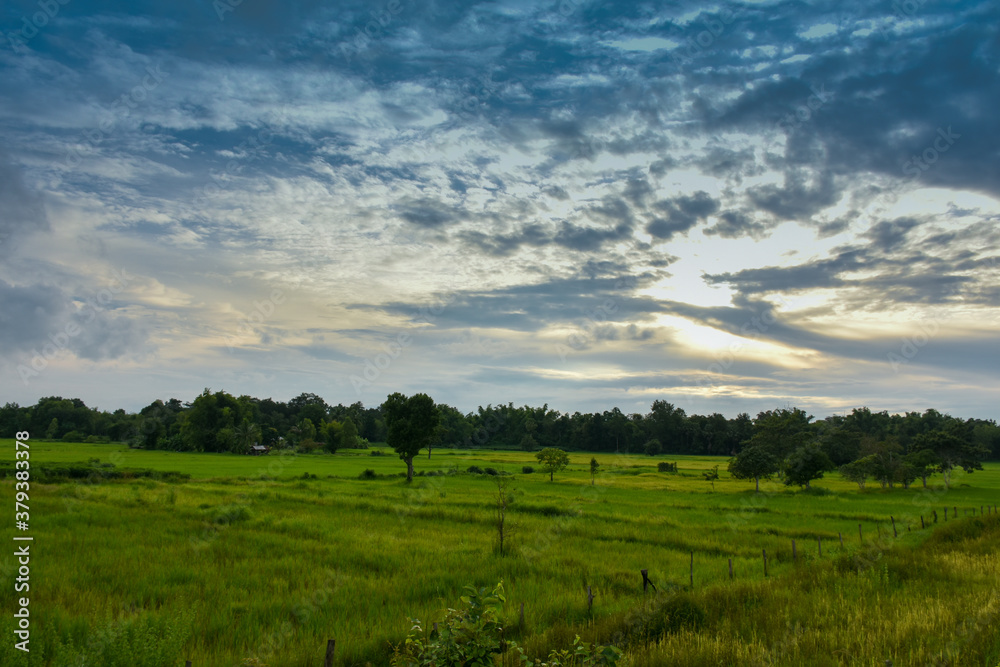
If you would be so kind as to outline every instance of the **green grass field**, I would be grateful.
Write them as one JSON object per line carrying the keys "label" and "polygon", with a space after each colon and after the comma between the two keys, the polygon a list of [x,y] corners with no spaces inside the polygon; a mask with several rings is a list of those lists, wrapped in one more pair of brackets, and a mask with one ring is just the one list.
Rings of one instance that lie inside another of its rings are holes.
{"label": "green grass field", "polygon": [[[9,629],[0,651],[0,665],[181,665],[189,658],[195,667],[321,666],[327,639],[336,638],[338,665],[387,664],[391,645],[406,637],[412,616],[432,622],[457,601],[464,585],[507,587],[510,634],[534,655],[572,642],[573,637],[622,643],[632,665],[766,665],[988,665],[1000,665],[998,566],[1000,523],[995,514],[971,519],[970,511],[1000,503],[1000,464],[970,475],[956,474],[948,491],[935,476],[930,489],[859,490],[833,473],[806,492],[767,483],[757,495],[749,483],[729,479],[724,459],[596,455],[601,467],[593,486],[588,469],[591,453],[570,453],[571,466],[550,482],[544,473],[521,474],[522,465],[539,466],[530,453],[439,449],[414,461],[418,471],[461,472],[421,477],[406,485],[400,459],[353,450],[332,455],[244,456],[133,450],[114,445],[33,442],[32,467],[98,460],[121,467],[186,472],[192,479],[179,483],[141,479],[72,481],[31,485],[31,654],[15,651]],[[472,464],[514,472],[514,556],[494,554],[494,477],[463,473]],[[705,612],[705,618],[626,645],[630,632],[680,595]],[[8,549],[0,559],[4,610],[15,610],[15,562]],[[700,473],[718,463],[722,477],[712,487]],[[658,590],[643,594],[639,570],[646,569]],[[658,461],[677,461],[678,474],[656,472]],[[7,478],[1,485],[13,511],[14,481]],[[588,612],[586,584],[597,596]],[[525,625],[517,623],[520,603],[525,603]],[[358,478],[366,468],[378,473],[375,479]],[[0,443],[12,461],[14,442]],[[763,550],[768,554],[768,578],[763,573]],[[13,515],[4,531],[13,535]],[[689,581],[693,552],[694,586]]]}

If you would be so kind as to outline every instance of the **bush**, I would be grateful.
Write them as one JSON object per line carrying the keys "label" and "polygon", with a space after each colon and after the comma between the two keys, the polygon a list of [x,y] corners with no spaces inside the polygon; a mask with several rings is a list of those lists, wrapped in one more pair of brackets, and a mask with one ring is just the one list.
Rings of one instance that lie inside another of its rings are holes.
{"label": "bush", "polygon": [[531,466],[523,466],[522,469],[522,473],[526,474],[530,474],[534,472],[535,471],[533,467]]}
{"label": "bush", "polygon": [[386,456],[388,455],[385,451],[378,449],[372,449],[369,453],[370,456]]}
{"label": "bush", "polygon": [[644,453],[649,456],[654,456],[658,455],[662,452],[662,448],[660,440],[654,438],[648,441],[644,444],[643,449]]}
{"label": "bush", "polygon": [[491,467],[486,467],[483,471],[485,474],[493,476],[497,476],[499,474],[497,470],[496,469]]}
{"label": "bush", "polygon": [[365,469],[361,474],[360,472],[359,478],[363,480],[370,480],[378,478],[375,470],[371,469]]}
{"label": "bush", "polygon": [[321,448],[323,444],[311,438],[305,438],[298,444],[298,450],[302,453],[311,453]]}
{"label": "bush", "polygon": [[472,465],[467,468],[467,472],[473,474],[484,474],[484,470],[478,466]]}
{"label": "bush", "polygon": [[67,433],[61,438],[65,442],[82,442],[86,439],[86,435],[79,431],[74,430]]}
{"label": "bush", "polygon": [[659,462],[657,468],[659,472],[670,472],[677,473],[677,463]]}

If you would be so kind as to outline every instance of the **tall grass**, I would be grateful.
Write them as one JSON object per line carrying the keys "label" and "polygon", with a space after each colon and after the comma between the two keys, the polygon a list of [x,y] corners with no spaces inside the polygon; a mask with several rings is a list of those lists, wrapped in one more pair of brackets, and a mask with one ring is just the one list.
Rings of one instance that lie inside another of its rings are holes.
{"label": "tall grass", "polygon": [[[406,637],[411,616],[433,622],[467,585],[492,586],[502,578],[509,594],[508,626],[532,652],[571,643],[575,634],[604,641],[628,635],[621,627],[660,594],[643,596],[639,569],[646,569],[660,592],[681,591],[687,586],[691,552],[695,559],[695,590],[683,593],[706,614],[701,624],[664,625],[669,633],[652,644],[628,644],[634,664],[805,664],[879,664],[898,655],[896,664],[951,655],[997,654],[972,622],[996,609],[985,589],[997,576],[991,517],[932,523],[927,507],[971,508],[1000,501],[1000,465],[954,481],[952,490],[865,491],[835,479],[818,481],[826,496],[770,486],[761,495],[723,473],[714,490],[699,474],[720,459],[669,456],[679,464],[679,473],[656,473],[656,457],[597,455],[602,471],[590,485],[589,454],[571,454],[571,466],[550,483],[544,475],[515,475],[508,519],[515,524],[514,556],[500,557],[493,550],[495,477],[457,473],[472,465],[515,471],[535,460],[527,453],[435,450],[431,459],[417,459],[418,470],[444,472],[405,483],[399,458],[344,454],[286,457],[275,472],[275,458],[136,451],[109,445],[38,443],[32,447],[32,464],[115,460],[117,466],[189,473],[190,481],[108,479],[32,485],[32,651],[27,658],[0,644],[0,665],[105,665],[113,652],[146,664],[234,667],[246,663],[295,667],[321,664],[327,638],[337,638],[337,659],[345,665],[387,664],[391,643]],[[13,609],[12,558],[0,555],[0,597],[5,609]],[[585,585],[597,594],[592,612],[587,609]],[[761,569],[761,549],[770,556],[768,579]],[[857,524],[862,522],[867,546],[858,544]],[[891,537],[890,515],[901,532],[898,540]],[[799,541],[798,560],[791,559],[792,539]],[[524,627],[518,627],[520,602],[525,602]],[[734,560],[735,581],[728,581],[729,558]],[[815,538],[824,539],[823,558],[817,554]],[[366,468],[376,471],[373,479],[358,478]],[[930,527],[919,531],[921,511]],[[955,627],[970,628],[957,640]]]}

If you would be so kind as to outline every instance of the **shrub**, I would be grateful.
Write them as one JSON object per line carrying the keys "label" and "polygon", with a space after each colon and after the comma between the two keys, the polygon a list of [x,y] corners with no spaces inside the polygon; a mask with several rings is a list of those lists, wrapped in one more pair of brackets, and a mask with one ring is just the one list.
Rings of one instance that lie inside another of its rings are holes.
{"label": "shrub", "polygon": [[84,442],[86,435],[79,431],[74,430],[67,433],[63,436],[62,440],[65,442]]}
{"label": "shrub", "polygon": [[522,469],[522,473],[526,474],[530,474],[534,472],[535,471],[533,467],[531,466],[523,466]]}
{"label": "shrub", "polygon": [[387,456],[388,454],[384,451],[380,449],[372,449],[369,453],[370,456]]}
{"label": "shrub", "polygon": [[496,469],[491,467],[486,467],[483,471],[485,474],[493,476],[497,476],[499,474],[497,470]]}
{"label": "shrub", "polygon": [[670,472],[677,473],[677,463],[659,462],[657,468],[659,472]]}
{"label": "shrub", "polygon": [[484,474],[484,470],[478,466],[472,465],[467,468],[467,472],[474,474]]}
{"label": "shrub", "polygon": [[360,472],[359,478],[363,480],[370,480],[378,478],[375,470],[371,469],[365,469],[361,474]]}

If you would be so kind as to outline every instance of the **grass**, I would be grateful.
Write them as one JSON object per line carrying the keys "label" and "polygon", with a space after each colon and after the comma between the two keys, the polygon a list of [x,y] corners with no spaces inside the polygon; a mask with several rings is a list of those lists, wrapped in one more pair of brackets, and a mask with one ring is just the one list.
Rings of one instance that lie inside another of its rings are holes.
{"label": "grass", "polygon": [[[31,449],[32,466],[81,463],[94,459],[126,468],[184,472],[190,480],[107,479],[31,485],[32,650],[28,657],[0,644],[0,665],[110,664],[108,654],[129,654],[132,665],[182,665],[187,658],[197,667],[232,667],[245,664],[302,667],[321,664],[327,638],[336,638],[339,665],[387,664],[390,647],[408,632],[410,616],[433,621],[460,596],[464,585],[491,586],[502,578],[508,591],[510,632],[535,655],[570,643],[574,636],[621,643],[635,665],[850,664],[949,664],[998,666],[1000,644],[980,626],[997,623],[997,518],[963,518],[969,509],[1000,502],[1000,463],[972,475],[955,475],[951,489],[904,489],[862,491],[832,475],[809,493],[768,484],[756,495],[750,483],[729,479],[723,458],[596,454],[601,471],[591,486],[588,453],[570,453],[570,468],[554,476],[518,472],[535,457],[523,452],[439,450],[415,460],[418,472],[442,471],[406,484],[400,459],[351,450],[337,454],[257,457],[130,450],[119,445],[34,442]],[[471,464],[514,472],[515,557],[495,556],[490,515],[495,477],[464,473]],[[13,557],[0,555],[0,597],[6,610],[15,608]],[[678,594],[705,614],[694,626],[669,622]],[[700,472],[720,463],[721,476],[713,491]],[[643,595],[639,570],[647,569],[659,592]],[[677,461],[679,473],[657,473],[657,462]],[[590,585],[597,597],[588,612],[584,586]],[[518,606],[525,602],[525,625],[518,628]],[[768,553],[768,578],[763,575],[762,549]],[[688,590],[692,552],[695,586]],[[13,441],[0,441],[0,448],[13,453]],[[1,484],[10,498],[14,490],[10,479]],[[891,516],[900,536],[892,538]]]}

